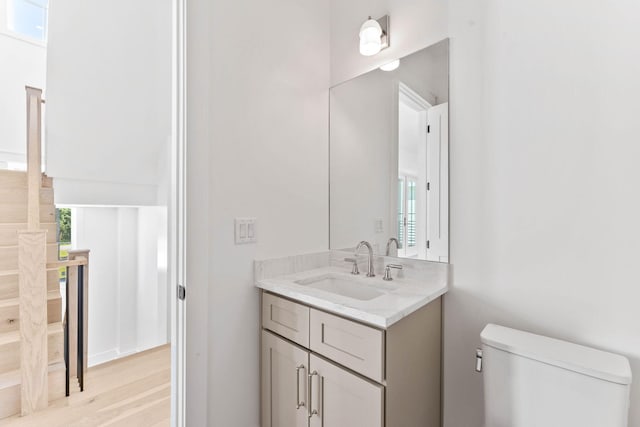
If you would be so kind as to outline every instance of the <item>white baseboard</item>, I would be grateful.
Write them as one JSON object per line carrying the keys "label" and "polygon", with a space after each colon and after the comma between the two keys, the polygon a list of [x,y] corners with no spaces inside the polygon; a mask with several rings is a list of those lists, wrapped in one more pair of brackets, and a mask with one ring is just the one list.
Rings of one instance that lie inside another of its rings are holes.
{"label": "white baseboard", "polygon": [[101,364],[118,358],[118,353],[117,349],[112,349],[95,354],[89,354],[87,362],[88,366],[89,367]]}
{"label": "white baseboard", "polygon": [[106,351],[92,355],[88,355],[88,367],[90,367],[101,364],[106,363],[110,361],[129,356],[138,352],[137,350],[130,350],[122,352],[117,349],[111,349]]}
{"label": "white baseboard", "polygon": [[127,350],[129,351],[120,352],[119,350],[117,358],[120,358],[129,356],[134,354],[137,353],[137,350]]}

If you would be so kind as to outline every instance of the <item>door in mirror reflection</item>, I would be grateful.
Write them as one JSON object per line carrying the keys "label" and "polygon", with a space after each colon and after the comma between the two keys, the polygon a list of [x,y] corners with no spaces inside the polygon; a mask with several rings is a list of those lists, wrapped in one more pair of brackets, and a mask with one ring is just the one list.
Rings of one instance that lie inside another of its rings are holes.
{"label": "door in mirror reflection", "polygon": [[448,181],[449,177],[448,166],[449,162],[448,155],[448,146],[449,142],[448,133],[448,102],[433,107],[428,110],[428,126],[426,163],[427,179],[426,206],[426,259],[431,261],[448,262],[449,236],[449,218]]}
{"label": "door in mirror reflection", "polygon": [[442,262],[448,262],[448,200],[446,200],[446,189],[448,185],[448,136],[443,123],[447,123],[448,111],[448,103],[433,105],[401,81],[398,86],[398,141],[399,149],[398,160],[399,184],[398,225],[399,257],[409,257]]}

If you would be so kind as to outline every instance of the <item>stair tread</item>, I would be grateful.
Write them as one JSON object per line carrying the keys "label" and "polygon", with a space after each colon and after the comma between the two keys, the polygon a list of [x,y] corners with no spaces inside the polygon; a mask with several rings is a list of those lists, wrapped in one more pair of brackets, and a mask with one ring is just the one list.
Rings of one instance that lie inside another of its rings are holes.
{"label": "stair tread", "polygon": [[[0,277],[5,276],[17,275],[20,272],[17,270],[0,270]],[[62,266],[50,266],[52,267],[47,266],[46,270],[49,271],[57,270],[57,269],[61,267]]]}
{"label": "stair tread", "polygon": [[[8,298],[0,300],[0,308],[9,307],[9,306],[18,305],[19,303],[19,299],[20,298],[17,297],[13,298]],[[59,291],[55,290],[53,291],[49,291],[47,294],[47,300],[49,301],[57,299],[61,299],[62,297]]]}
{"label": "stair tread", "polygon": [[[7,177],[15,176],[22,177],[26,178],[27,174],[27,170],[18,170],[0,169],[0,178]],[[41,173],[42,178],[48,179],[49,178],[45,173]]]}
{"label": "stair tread", "polygon": [[[21,370],[17,369],[0,374],[0,389],[5,389],[17,385],[21,383]],[[49,364],[49,373],[57,372],[57,371],[66,369],[64,362],[57,362]]]}
{"label": "stair tread", "polygon": [[[5,201],[1,204],[4,206],[18,206],[25,207],[25,209],[28,205],[28,201],[13,201],[9,202]],[[41,206],[48,206],[55,205],[55,203],[51,202],[46,202],[44,203],[40,201],[39,204]]]}
{"label": "stair tread", "polygon": [[[27,223],[25,222],[9,222],[5,223],[0,223],[0,229],[3,228],[10,228],[13,226],[23,226],[27,227]],[[56,222],[55,221],[43,222],[41,220],[40,225],[49,225],[56,224]]]}
{"label": "stair tread", "polygon": [[[20,340],[20,331],[10,331],[8,332],[0,333],[0,345],[4,345],[9,344],[16,342]],[[63,332],[63,327],[61,322],[52,323],[48,324],[48,335],[52,335]]]}
{"label": "stair tread", "polygon": [[21,383],[21,374],[20,370],[13,370],[0,374],[0,389],[5,389],[17,385]]}
{"label": "stair tread", "polygon": [[[19,246],[14,244],[8,245],[4,245],[0,243],[0,249],[13,248],[17,251]],[[49,242],[51,243],[46,243],[46,246],[57,246],[60,244],[57,242]]]}
{"label": "stair tread", "polygon": [[5,276],[17,275],[18,274],[18,270],[3,270],[1,271],[0,272],[0,277]]}
{"label": "stair tread", "polygon": [[[1,243],[0,244],[0,249],[13,248],[16,250],[17,250],[19,246],[14,244],[5,245]],[[46,243],[47,246],[56,246],[60,244],[57,242],[49,242],[51,243]]]}

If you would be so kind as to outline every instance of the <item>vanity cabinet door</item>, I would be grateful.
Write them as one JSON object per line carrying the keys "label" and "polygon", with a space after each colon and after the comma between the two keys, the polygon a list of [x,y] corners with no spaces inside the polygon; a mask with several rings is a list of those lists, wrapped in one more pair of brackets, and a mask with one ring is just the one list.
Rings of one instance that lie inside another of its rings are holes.
{"label": "vanity cabinet door", "polygon": [[307,391],[309,359],[309,353],[301,348],[278,337],[269,332],[262,330],[262,346],[261,397],[262,427],[308,427],[308,419],[307,402],[308,396]]}
{"label": "vanity cabinet door", "polygon": [[309,402],[311,414],[309,421],[309,427],[352,427],[356,426],[377,427],[383,427],[384,399],[384,386],[369,381],[312,354],[310,358],[309,395]]}

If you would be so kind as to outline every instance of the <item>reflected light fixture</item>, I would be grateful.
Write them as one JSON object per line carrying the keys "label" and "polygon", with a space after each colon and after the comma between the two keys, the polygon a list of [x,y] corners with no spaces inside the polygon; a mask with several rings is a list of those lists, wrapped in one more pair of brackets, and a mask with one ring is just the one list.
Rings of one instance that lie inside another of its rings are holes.
{"label": "reflected light fixture", "polygon": [[398,59],[395,60],[390,62],[383,65],[378,68],[383,71],[392,71],[398,68],[400,64],[400,60]]}
{"label": "reflected light fixture", "polygon": [[377,20],[372,19],[370,16],[361,26],[359,34],[360,41],[359,48],[360,53],[365,56],[373,56],[389,46],[389,18],[387,14],[385,16]]}

